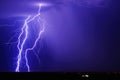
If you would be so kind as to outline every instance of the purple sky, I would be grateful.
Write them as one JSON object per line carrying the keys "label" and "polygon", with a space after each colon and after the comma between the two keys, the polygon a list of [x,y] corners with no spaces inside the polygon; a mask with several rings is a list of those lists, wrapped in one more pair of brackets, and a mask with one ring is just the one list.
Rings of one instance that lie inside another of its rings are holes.
{"label": "purple sky", "polygon": [[[53,60],[53,61],[50,62],[50,56],[48,59],[44,54],[43,61],[46,60],[47,66],[44,62],[43,64],[48,67],[50,68],[47,68],[45,66],[45,70],[52,71],[105,71],[120,70],[120,62],[116,62],[119,60],[119,56],[120,50],[119,52],[120,44],[120,39],[119,35],[120,35],[119,31],[118,26],[120,26],[119,21],[120,18],[118,9],[118,2],[113,1],[113,2],[106,0],[77,0],[71,1],[73,0],[43,0],[52,4],[52,6],[48,7],[44,7],[41,13],[41,17],[47,22],[47,27],[43,36],[44,40],[45,43],[50,50],[48,53],[46,48],[42,49],[47,52],[45,54],[49,54]],[[29,14],[35,14],[38,8],[35,4],[39,2],[39,0],[10,0],[12,1],[6,0],[1,0],[0,3],[0,18],[9,17],[13,17],[25,16]],[[0,29],[2,33],[2,30],[4,34],[4,35],[8,35],[3,30],[4,29]],[[11,28],[11,31],[16,28],[17,28],[16,26],[15,28]],[[3,35],[3,39],[7,39]],[[2,42],[2,37],[1,40]]]}

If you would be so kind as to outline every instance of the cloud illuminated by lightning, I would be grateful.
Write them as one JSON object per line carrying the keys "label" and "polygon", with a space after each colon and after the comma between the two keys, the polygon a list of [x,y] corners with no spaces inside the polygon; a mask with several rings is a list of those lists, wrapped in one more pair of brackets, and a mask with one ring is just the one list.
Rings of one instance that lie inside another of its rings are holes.
{"label": "cloud illuminated by lightning", "polygon": [[[42,28],[43,29],[39,31],[37,38],[36,38],[34,43],[32,47],[30,48],[25,49],[25,52],[23,49],[28,38],[29,30],[27,29],[31,27],[27,24],[30,23],[32,21],[33,21],[37,18],[38,18],[38,22],[41,23],[40,19],[41,21],[40,16],[40,11],[42,6],[46,6],[47,5],[42,3],[40,4],[39,5],[38,13],[34,16],[33,17],[30,15],[25,19],[23,27],[21,28],[21,32],[18,37],[18,42],[17,46],[19,53],[18,51],[17,61],[17,65],[15,70],[16,72],[20,72],[20,68],[22,59],[23,54],[24,55],[26,64],[25,64],[27,68],[27,71],[30,72],[30,67],[28,62],[28,58],[27,57],[28,51],[33,50],[36,46],[37,43],[41,37],[42,33],[43,33],[45,28],[44,24],[43,22]],[[21,40],[22,35],[24,35],[24,36],[23,40]]]}

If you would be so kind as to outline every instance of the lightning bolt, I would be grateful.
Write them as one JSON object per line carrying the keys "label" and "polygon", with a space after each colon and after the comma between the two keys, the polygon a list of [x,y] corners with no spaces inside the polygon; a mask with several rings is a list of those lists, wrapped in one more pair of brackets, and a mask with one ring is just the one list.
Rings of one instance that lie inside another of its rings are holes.
{"label": "lightning bolt", "polygon": [[[18,37],[17,49],[18,49],[17,63],[17,65],[15,71],[16,72],[20,72],[20,68],[22,59],[22,55],[24,55],[25,59],[25,64],[27,68],[27,71],[30,72],[30,68],[27,56],[28,52],[28,51],[32,50],[36,47],[37,43],[41,37],[42,33],[43,33],[45,28],[43,23],[42,30],[40,30],[38,35],[37,38],[36,38],[34,43],[32,47],[30,48],[25,49],[25,52],[23,49],[25,45],[25,44],[27,41],[26,40],[28,39],[29,29],[28,31],[29,26],[28,23],[31,23],[29,22],[36,20],[34,19],[39,18],[38,21],[40,24],[40,12],[42,5],[41,3],[39,6],[38,13],[34,16],[33,17],[30,15],[25,19],[23,27],[21,28],[21,32]],[[22,35],[24,35],[24,39],[22,41],[21,39]],[[25,32],[25,36],[24,34]]]}

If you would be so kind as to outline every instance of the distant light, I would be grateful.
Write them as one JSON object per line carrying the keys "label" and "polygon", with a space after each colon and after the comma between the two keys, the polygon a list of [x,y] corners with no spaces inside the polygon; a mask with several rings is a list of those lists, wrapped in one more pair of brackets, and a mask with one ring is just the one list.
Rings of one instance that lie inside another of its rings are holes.
{"label": "distant light", "polygon": [[82,75],[82,77],[89,77],[89,75]]}

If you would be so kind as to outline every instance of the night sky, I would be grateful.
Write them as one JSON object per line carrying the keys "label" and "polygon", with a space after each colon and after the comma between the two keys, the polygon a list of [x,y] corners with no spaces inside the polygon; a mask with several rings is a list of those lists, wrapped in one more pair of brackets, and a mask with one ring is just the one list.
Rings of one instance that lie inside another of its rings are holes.
{"label": "night sky", "polygon": [[[37,3],[44,2],[52,4],[52,6],[44,7],[43,7],[41,11],[41,15],[47,23],[47,27],[40,40],[37,46],[34,51],[31,51],[30,51],[28,56],[29,62],[31,69],[31,71],[52,72],[61,72],[59,71],[66,72],[93,72],[120,71],[120,1],[118,0],[73,0],[75,1],[69,0],[10,0],[0,0],[0,55],[0,72],[14,72],[15,70],[18,51],[16,47],[17,43],[7,44],[6,43],[13,37],[11,41],[9,42],[13,42],[17,41],[17,38],[20,32],[20,29],[23,24],[23,21],[19,22],[20,21],[16,22],[18,20],[25,20],[25,19],[29,13],[30,14],[34,15],[37,11],[38,7],[36,5]],[[37,52],[40,47],[40,51],[38,52],[37,53],[40,59],[40,64],[38,61],[35,55],[34,54],[36,50]],[[10,25],[12,26],[7,26]]]}

